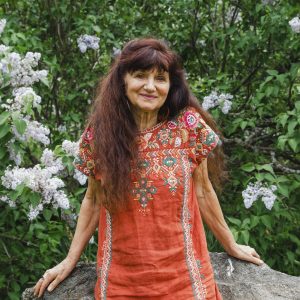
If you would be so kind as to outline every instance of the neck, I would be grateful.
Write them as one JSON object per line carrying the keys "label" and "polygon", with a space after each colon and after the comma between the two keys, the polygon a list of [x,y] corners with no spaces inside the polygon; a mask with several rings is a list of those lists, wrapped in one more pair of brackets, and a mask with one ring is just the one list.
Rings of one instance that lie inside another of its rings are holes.
{"label": "neck", "polygon": [[158,110],[148,112],[142,111],[138,111],[134,109],[132,109],[133,116],[137,125],[138,130],[141,131],[145,130],[152,127],[156,125],[158,121]]}

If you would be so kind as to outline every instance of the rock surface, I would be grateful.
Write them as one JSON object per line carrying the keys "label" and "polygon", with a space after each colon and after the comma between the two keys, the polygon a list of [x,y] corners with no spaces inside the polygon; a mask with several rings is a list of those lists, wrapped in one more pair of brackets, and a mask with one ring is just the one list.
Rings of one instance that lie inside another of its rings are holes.
{"label": "rock surface", "polygon": [[[243,261],[234,258],[229,256],[225,253],[210,253],[212,264],[214,269],[215,277],[217,283],[224,300],[284,300],[282,299],[300,300],[300,277],[292,276],[273,270],[265,264],[259,266]],[[65,279],[55,290],[50,293],[46,291],[42,299],[49,300],[90,300],[94,299],[93,295],[96,278],[95,263],[87,264],[80,262],[68,278]],[[33,297],[33,288],[28,288],[23,292],[22,299],[25,300],[38,299]]]}

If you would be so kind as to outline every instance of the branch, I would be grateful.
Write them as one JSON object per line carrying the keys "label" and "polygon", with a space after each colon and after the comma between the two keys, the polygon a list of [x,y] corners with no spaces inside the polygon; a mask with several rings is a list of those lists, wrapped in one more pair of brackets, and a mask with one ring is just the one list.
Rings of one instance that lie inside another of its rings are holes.
{"label": "branch", "polygon": [[270,153],[272,161],[272,164],[282,171],[283,172],[287,174],[300,174],[300,170],[288,168],[289,167],[284,166],[280,163],[278,161],[275,156],[275,152],[273,151],[270,152]]}

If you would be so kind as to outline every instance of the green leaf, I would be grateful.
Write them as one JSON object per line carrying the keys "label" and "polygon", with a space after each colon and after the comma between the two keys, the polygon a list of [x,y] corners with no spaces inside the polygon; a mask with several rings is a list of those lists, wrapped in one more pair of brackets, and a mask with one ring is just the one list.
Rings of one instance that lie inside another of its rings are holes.
{"label": "green leaf", "polygon": [[25,121],[21,119],[17,118],[15,118],[14,117],[13,122],[17,130],[20,135],[23,135],[26,129],[27,125]]}
{"label": "green leaf", "polygon": [[276,70],[267,70],[267,73],[272,76],[276,76],[278,73],[278,71]]}
{"label": "green leaf", "polygon": [[3,124],[5,125],[1,125],[0,128],[0,139],[7,135],[10,131],[10,126],[7,124]]}
{"label": "green leaf", "polygon": [[251,171],[255,170],[255,166],[252,162],[248,162],[250,163],[247,163],[241,166],[241,169],[244,171],[249,172],[253,172]]}
{"label": "green leaf", "polygon": [[288,142],[289,145],[295,153],[297,151],[298,141],[296,139],[289,139]]}
{"label": "green leaf", "polygon": [[241,220],[231,217],[227,217],[228,220],[232,223],[238,226],[241,226],[241,222],[242,224]]}
{"label": "green leaf", "polygon": [[4,111],[0,116],[0,125],[4,124],[6,122],[10,116],[11,115],[10,112]]}
{"label": "green leaf", "polygon": [[52,211],[48,209],[44,209],[43,211],[43,215],[47,221],[51,221],[50,220],[52,216]]}
{"label": "green leaf", "polygon": [[269,215],[265,215],[261,216],[262,223],[268,228],[271,229],[272,227],[272,217]]}
{"label": "green leaf", "polygon": [[248,230],[243,230],[242,232],[241,230],[241,235],[246,245],[247,244],[249,243],[249,239],[250,235]]}

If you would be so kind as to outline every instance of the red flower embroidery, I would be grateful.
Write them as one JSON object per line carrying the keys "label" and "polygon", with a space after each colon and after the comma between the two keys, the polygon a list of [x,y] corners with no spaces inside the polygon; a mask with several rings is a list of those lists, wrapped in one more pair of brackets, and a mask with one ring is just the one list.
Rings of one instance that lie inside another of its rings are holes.
{"label": "red flower embroidery", "polygon": [[195,128],[197,125],[198,118],[197,118],[196,114],[192,113],[194,112],[186,111],[184,114],[184,120],[188,127],[191,128]]}

